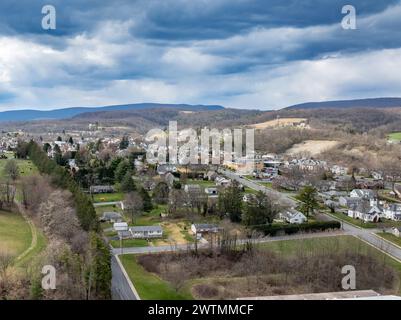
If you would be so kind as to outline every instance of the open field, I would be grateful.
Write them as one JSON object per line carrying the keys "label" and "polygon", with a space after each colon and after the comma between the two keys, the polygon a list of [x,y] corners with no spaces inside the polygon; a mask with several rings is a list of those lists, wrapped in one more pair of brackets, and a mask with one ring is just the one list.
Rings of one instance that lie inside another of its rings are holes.
{"label": "open field", "polygon": [[188,294],[181,294],[176,292],[176,290],[171,287],[169,283],[163,280],[156,275],[148,272],[140,265],[137,262],[135,255],[123,255],[119,257],[124,267],[135,287],[141,299],[149,300],[153,300],[157,299],[162,300],[187,300],[193,298]]}
{"label": "open field", "polygon": [[388,138],[390,141],[397,142],[401,142],[401,132],[395,132],[390,134],[389,134]]}
{"label": "open field", "polygon": [[255,124],[249,125],[252,127],[256,129],[263,129],[276,127],[289,126],[297,125],[303,122],[307,121],[307,119],[305,118],[279,118],[281,119],[277,119]]}
{"label": "open field", "polygon": [[124,199],[124,194],[122,193],[104,193],[102,194],[96,194],[92,195],[92,198],[94,203],[103,202],[113,202],[120,201]]}
{"label": "open field", "polygon": [[[329,290],[337,291],[341,290],[341,268],[346,262],[354,265],[360,272],[357,282],[357,290],[372,289],[387,293],[400,293],[401,264],[387,256],[378,250],[351,236],[339,236],[315,239],[277,241],[256,245],[257,255],[251,255],[238,252],[238,258],[221,255],[214,256],[209,253],[199,253],[199,257],[185,252],[176,255],[170,254],[125,255],[121,257],[124,265],[139,294],[142,299],[175,299],[179,298],[210,299],[233,299],[237,297],[252,296],[308,293]],[[377,268],[384,268],[381,273],[377,273]]]}
{"label": "open field", "polygon": [[321,153],[334,147],[339,143],[338,141],[328,140],[308,140],[298,144],[297,144],[290,148],[286,153],[290,155],[293,155],[305,152],[309,153],[311,156],[315,156]]}
{"label": "open field", "polygon": [[[20,174],[20,176],[28,176],[33,174],[38,173],[37,169],[33,163],[29,160],[22,160],[16,159]],[[3,159],[1,160],[0,161],[0,178],[4,176],[4,168],[8,160],[4,159]]]}
{"label": "open field", "polygon": [[32,237],[31,232],[30,226],[25,220],[19,213],[15,213],[0,211],[0,252],[6,252],[16,257],[28,249],[31,244]]}

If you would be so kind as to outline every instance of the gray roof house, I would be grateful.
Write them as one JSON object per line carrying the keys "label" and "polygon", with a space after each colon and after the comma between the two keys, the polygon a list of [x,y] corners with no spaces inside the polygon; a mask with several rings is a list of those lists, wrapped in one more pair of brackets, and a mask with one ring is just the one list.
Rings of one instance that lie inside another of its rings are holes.
{"label": "gray roof house", "polygon": [[139,239],[160,238],[163,236],[163,230],[161,226],[133,226],[135,227],[130,227],[129,230],[132,236],[132,238]]}
{"label": "gray roof house", "polygon": [[370,201],[369,201],[365,199],[357,204],[350,207],[348,211],[348,216],[356,219],[360,219],[364,221],[365,222],[377,222],[379,221],[383,211],[382,210],[381,206],[377,205],[375,205],[371,206]]}
{"label": "gray roof house", "polygon": [[220,231],[221,229],[218,225],[212,224],[192,224],[191,226],[191,230],[194,234],[203,233],[216,233]]}
{"label": "gray roof house", "polygon": [[376,195],[374,191],[369,189],[355,189],[350,192],[350,197],[356,197],[368,199],[371,199],[376,197]]}
{"label": "gray roof house", "polygon": [[120,213],[114,212],[104,212],[102,217],[101,217],[100,221],[105,222],[112,222],[112,223],[116,222],[120,222],[122,221],[122,217]]}
{"label": "gray roof house", "polygon": [[90,189],[90,193],[94,194],[105,193],[112,193],[114,192],[114,188],[112,186],[104,185],[98,185],[96,186],[91,186]]}

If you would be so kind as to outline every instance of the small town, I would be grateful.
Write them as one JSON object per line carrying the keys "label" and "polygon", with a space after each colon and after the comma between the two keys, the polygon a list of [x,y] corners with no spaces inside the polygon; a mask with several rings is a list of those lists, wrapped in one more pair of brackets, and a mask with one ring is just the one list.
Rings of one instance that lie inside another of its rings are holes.
{"label": "small town", "polygon": [[[0,8],[0,316],[12,318],[25,311],[32,315],[57,317],[60,311],[66,317],[89,314],[93,317],[114,317],[120,313],[140,319],[269,318],[272,314],[319,317],[351,311],[376,317],[390,310],[391,301],[401,301],[401,72],[401,0],[342,2],[338,0],[325,1],[225,0],[185,1],[181,0],[41,1],[1,1]],[[325,304],[322,314],[311,308],[310,303]]]}

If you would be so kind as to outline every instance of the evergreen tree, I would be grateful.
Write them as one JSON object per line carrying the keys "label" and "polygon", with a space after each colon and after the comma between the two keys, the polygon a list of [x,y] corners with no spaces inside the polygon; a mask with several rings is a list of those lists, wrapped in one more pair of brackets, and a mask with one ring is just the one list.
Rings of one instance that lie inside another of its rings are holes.
{"label": "evergreen tree", "polygon": [[122,180],[128,171],[131,169],[129,164],[128,161],[124,160],[120,162],[116,168],[115,173],[115,180],[118,182],[122,182]]}
{"label": "evergreen tree", "polygon": [[121,191],[125,192],[126,193],[131,192],[136,190],[136,187],[134,182],[132,178],[132,172],[129,170],[128,170],[123,178],[121,182]]}
{"label": "evergreen tree", "polygon": [[303,203],[299,206],[299,210],[307,216],[305,217],[309,217],[309,215],[314,213],[314,210],[318,207],[317,194],[317,189],[311,186],[305,186],[300,192],[296,198]]}
{"label": "evergreen tree", "polygon": [[151,198],[148,192],[142,187],[141,188],[139,192],[143,200],[143,210],[146,212],[150,212],[153,208],[153,206]]}

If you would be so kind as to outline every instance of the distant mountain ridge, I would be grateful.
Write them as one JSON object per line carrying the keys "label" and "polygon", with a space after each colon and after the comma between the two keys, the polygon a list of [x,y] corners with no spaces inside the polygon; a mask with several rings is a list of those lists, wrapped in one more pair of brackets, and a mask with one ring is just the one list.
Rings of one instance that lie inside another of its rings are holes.
{"label": "distant mountain ridge", "polygon": [[315,102],[309,102],[290,106],[284,109],[290,110],[299,109],[313,109],[336,108],[390,108],[401,107],[401,98],[391,97],[385,98],[370,98],[366,99],[344,100],[329,101]]}
{"label": "distant mountain ridge", "polygon": [[139,110],[143,110],[159,108],[174,109],[178,109],[192,111],[222,110],[225,107],[218,105],[200,105],[178,104],[168,104],[146,103],[141,103],[135,104],[116,105],[100,107],[78,107],[66,108],[51,110],[20,110],[0,112],[0,122],[13,121],[49,120],[58,120],[71,118],[81,114],[91,112],[114,111]]}

